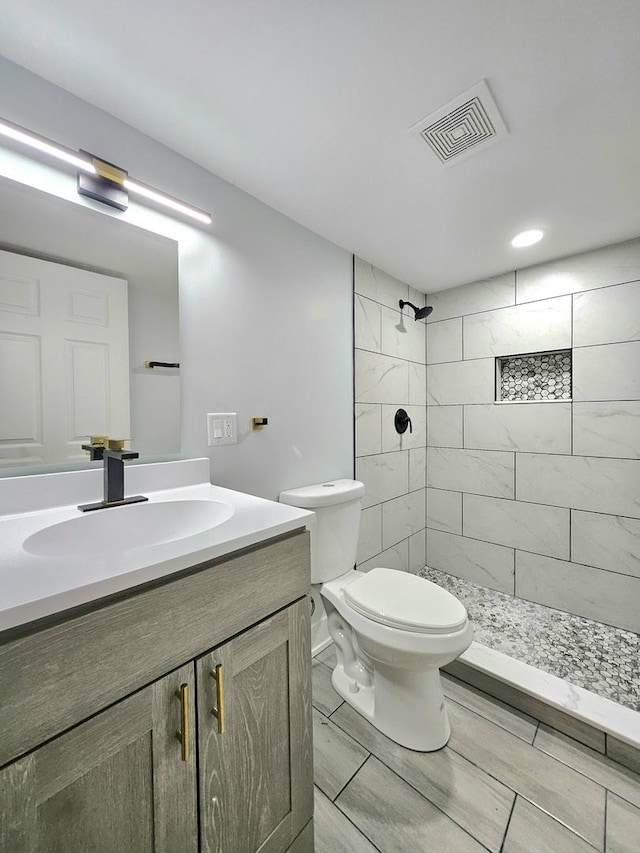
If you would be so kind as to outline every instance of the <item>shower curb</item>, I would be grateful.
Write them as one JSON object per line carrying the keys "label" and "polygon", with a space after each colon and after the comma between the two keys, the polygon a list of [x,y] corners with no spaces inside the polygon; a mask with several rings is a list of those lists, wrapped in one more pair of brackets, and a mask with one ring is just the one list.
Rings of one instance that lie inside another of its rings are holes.
{"label": "shower curb", "polygon": [[640,713],[570,683],[565,680],[474,641],[471,646],[457,660],[443,668],[445,672],[518,709],[551,726],[636,772],[640,772]]}

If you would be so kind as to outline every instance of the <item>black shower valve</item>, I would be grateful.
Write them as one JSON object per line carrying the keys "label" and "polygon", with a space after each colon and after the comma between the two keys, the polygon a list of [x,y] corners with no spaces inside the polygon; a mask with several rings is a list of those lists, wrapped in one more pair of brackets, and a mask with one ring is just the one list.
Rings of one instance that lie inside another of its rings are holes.
{"label": "black shower valve", "polygon": [[398,434],[404,434],[408,427],[411,434],[412,432],[412,421],[405,409],[400,408],[396,411],[394,421],[395,428]]}

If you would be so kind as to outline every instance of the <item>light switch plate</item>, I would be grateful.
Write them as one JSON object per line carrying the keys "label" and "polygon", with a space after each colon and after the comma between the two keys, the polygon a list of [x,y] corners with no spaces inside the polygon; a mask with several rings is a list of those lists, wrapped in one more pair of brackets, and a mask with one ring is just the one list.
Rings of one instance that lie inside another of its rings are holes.
{"label": "light switch plate", "polygon": [[207,424],[208,446],[217,446],[237,443],[237,413],[207,413]]}

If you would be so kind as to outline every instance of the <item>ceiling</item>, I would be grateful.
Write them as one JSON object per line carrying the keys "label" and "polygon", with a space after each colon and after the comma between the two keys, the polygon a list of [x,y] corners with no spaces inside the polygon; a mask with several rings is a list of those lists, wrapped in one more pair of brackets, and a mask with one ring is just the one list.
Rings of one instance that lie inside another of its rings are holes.
{"label": "ceiling", "polygon": [[[319,234],[424,291],[434,291],[640,234],[640,5],[638,0],[315,0],[182,0],[178,3],[132,0],[26,0],[3,5],[0,54],[92,103],[198,163]],[[510,132],[507,138],[447,168],[407,129],[483,78],[487,81]],[[508,245],[512,234],[536,226],[548,234],[538,246],[517,250]]]}

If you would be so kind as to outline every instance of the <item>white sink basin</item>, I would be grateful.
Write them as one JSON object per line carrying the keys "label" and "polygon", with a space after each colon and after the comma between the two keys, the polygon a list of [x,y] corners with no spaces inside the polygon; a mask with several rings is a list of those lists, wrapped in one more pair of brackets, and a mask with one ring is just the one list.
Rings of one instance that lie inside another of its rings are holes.
{"label": "white sink basin", "polygon": [[203,533],[228,521],[234,515],[234,507],[230,504],[213,500],[180,500],[176,501],[148,502],[93,511],[70,520],[47,527],[28,537],[23,545],[25,551],[34,555],[55,558],[94,558],[108,552],[122,552],[169,543]]}

